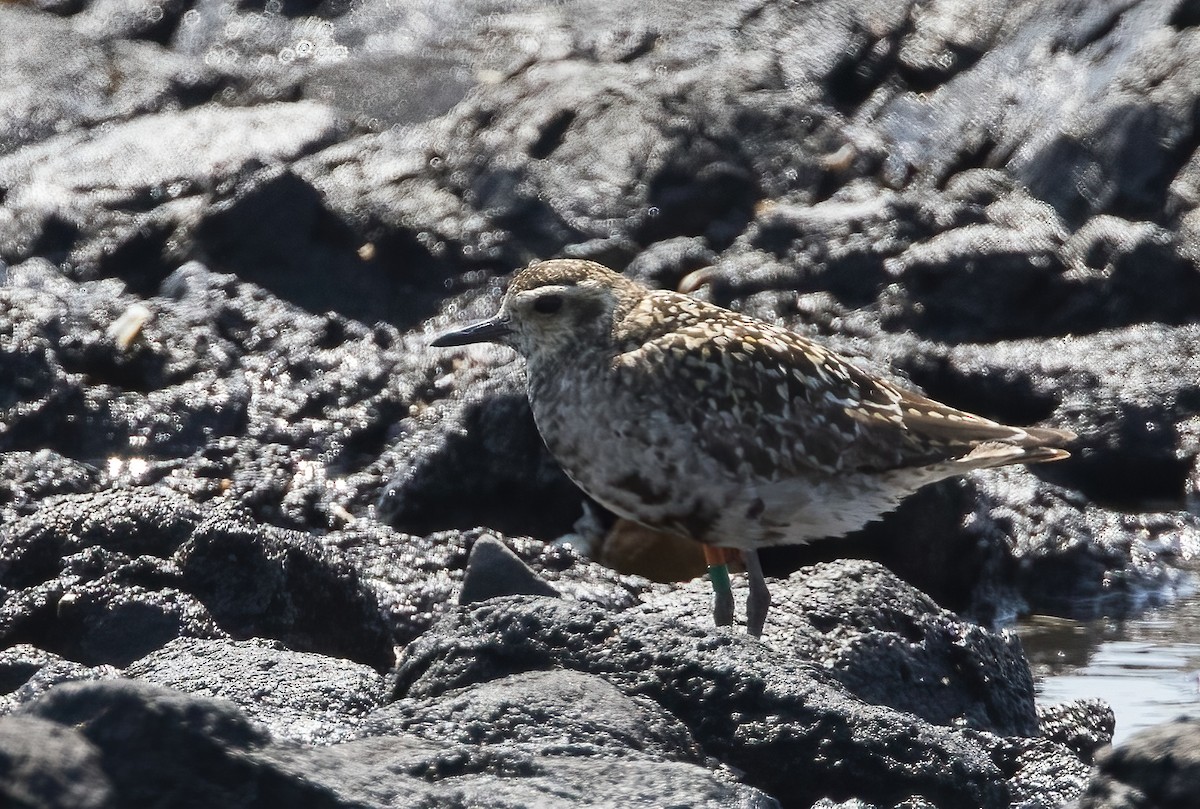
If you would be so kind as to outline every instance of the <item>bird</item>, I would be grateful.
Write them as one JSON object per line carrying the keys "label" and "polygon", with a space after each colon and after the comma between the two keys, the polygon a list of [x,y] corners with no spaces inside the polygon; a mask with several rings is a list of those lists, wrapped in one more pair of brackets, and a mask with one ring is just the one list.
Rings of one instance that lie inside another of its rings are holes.
{"label": "bird", "polygon": [[732,625],[734,609],[727,565],[740,551],[749,581],[745,628],[754,637],[763,632],[771,601],[757,550],[843,536],[882,516],[924,485],[977,469],[1061,460],[1075,435],[1067,429],[1011,426],[949,406],[861,368],[817,341],[777,325],[675,291],[651,289],[600,264],[579,258],[536,262],[514,274],[494,317],[438,336],[430,345],[446,348],[486,342],[512,347],[524,358],[527,395],[537,428],[549,452],[584,493],[617,516],[702,543],[714,592],[713,617],[718,627]]}

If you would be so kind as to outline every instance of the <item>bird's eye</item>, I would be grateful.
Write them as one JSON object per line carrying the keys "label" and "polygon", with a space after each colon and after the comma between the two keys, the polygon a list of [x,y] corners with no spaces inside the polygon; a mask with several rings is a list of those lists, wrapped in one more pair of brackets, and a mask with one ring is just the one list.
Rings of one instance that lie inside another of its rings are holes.
{"label": "bird's eye", "polygon": [[561,308],[563,301],[562,296],[557,294],[543,294],[535,299],[533,303],[533,309],[537,312],[543,314],[552,314],[556,312]]}

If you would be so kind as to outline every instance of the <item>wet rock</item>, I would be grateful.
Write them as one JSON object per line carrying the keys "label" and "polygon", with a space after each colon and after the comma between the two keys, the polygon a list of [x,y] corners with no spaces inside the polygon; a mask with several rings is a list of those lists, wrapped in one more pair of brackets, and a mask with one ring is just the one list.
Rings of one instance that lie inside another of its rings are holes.
{"label": "wet rock", "polygon": [[[769,580],[772,604],[763,638],[776,652],[814,663],[860,700],[912,713],[933,724],[983,729],[1001,735],[1034,735],[1038,730],[1032,678],[1016,635],[1008,631],[992,632],[949,613],[877,563],[848,560],[801,569],[784,580]],[[670,592],[650,597],[639,611],[683,621],[700,632],[712,623],[707,582],[698,581]],[[744,578],[734,576],[734,602],[745,602]]]}
{"label": "wet rock", "polygon": [[1097,751],[1111,743],[1115,726],[1115,717],[1111,708],[1100,699],[1082,699],[1065,703],[1038,707],[1039,735],[1064,745],[1077,753],[1085,763],[1092,763]]}
{"label": "wet rock", "polygon": [[414,802],[438,805],[468,802],[477,806],[568,805],[622,806],[656,795],[686,805],[768,807],[776,804],[769,797],[697,766],[632,754],[626,757],[594,756],[576,758],[536,754],[518,749],[431,741],[412,735],[375,737],[321,747],[276,741],[228,702],[189,695],[132,680],[60,687],[29,708],[19,719],[0,719],[0,730],[5,722],[72,727],[57,734],[77,734],[96,755],[102,776],[107,780],[114,805],[143,805],[169,796],[180,803],[231,806],[301,805],[319,807],[385,807]]}
{"label": "wet rock", "polygon": [[977,502],[976,518],[964,520],[968,532],[1005,550],[994,561],[999,575],[987,575],[984,580],[1004,582],[1008,600],[1033,611],[1082,617],[1133,611],[1170,596],[1175,589],[1187,586],[1187,577],[1177,565],[1195,556],[1200,544],[1200,523],[1190,514],[1165,512],[1127,513],[1093,506],[1077,493],[1000,473],[979,479],[982,495]]}
{"label": "wet rock", "polygon": [[[453,612],[406,648],[395,675],[395,695],[400,698],[429,699],[501,676],[554,667],[601,675],[623,692],[648,697],[681,719],[707,754],[745,773],[746,781],[770,794],[787,796],[787,805],[806,806],[826,794],[886,801],[921,794],[943,807],[992,805],[1002,802],[1007,791],[1000,773],[980,747],[959,733],[858,701],[827,675],[743,635],[701,629],[671,621],[598,611],[585,605],[555,599],[515,597]],[[789,765],[798,759],[810,762],[801,773]]]}
{"label": "wet rock", "polygon": [[369,589],[363,586],[357,570],[336,555],[327,551],[316,537],[256,524],[238,510],[217,512],[203,523],[180,549],[176,560],[184,587],[204,603],[218,625],[235,637],[274,638],[296,650],[346,658],[384,671],[393,661],[393,636]]}
{"label": "wet rock", "polygon": [[9,517],[0,517],[0,523],[7,522],[18,515],[36,507],[37,502],[52,495],[93,491],[98,487],[100,479],[99,470],[89,465],[66,458],[51,450],[44,449],[33,452],[8,452],[0,454],[0,506]]}
{"label": "wet rock", "polygon": [[1030,808],[1055,809],[1062,806],[1079,794],[1087,782],[1089,769],[1087,764],[1080,760],[1074,752],[1065,746],[1043,738],[1008,737],[1004,738],[980,739],[996,763],[1006,773],[1011,805]]}
{"label": "wet rock", "polygon": [[1091,780],[1075,805],[1080,809],[1121,809],[1154,806],[1166,809],[1182,809],[1193,804],[1200,785],[1200,722],[1193,718],[1181,718],[1136,733],[1120,746],[1106,750],[1098,756]]}
{"label": "wet rock", "polygon": [[[942,41],[939,51],[952,58],[936,60],[947,70],[928,87],[908,88],[892,93],[882,107],[869,107],[878,118],[868,126],[864,107],[859,120],[893,150],[887,171],[900,178],[906,167],[934,183],[962,166],[942,146],[948,142],[971,144],[974,164],[991,161],[1002,164],[1036,192],[1073,217],[1083,217],[1099,208],[1118,209],[1132,218],[1153,212],[1173,174],[1172,170],[1135,169],[1127,156],[1184,113],[1175,105],[1197,94],[1196,78],[1173,67],[1196,47],[1191,37],[1180,36],[1167,7],[1133,21],[1109,10],[1052,4],[1023,19],[1020,36],[1001,33],[1013,9],[1002,9],[974,18],[971,25],[946,27],[945,20],[956,11],[950,3],[933,14],[921,15],[906,40]],[[1169,166],[1186,147],[1170,137],[1147,148]],[[1079,78],[1102,73],[1109,78],[1080,94],[1069,90]],[[1051,92],[1038,92],[1025,80],[1034,75],[1047,77]],[[1065,62],[1054,60],[1052,42],[1071,54]],[[973,38],[977,37],[975,50],[956,44]]]}
{"label": "wet rock", "polygon": [[109,679],[119,677],[119,670],[109,665],[91,667],[63,658],[56,654],[27,644],[15,644],[0,652],[0,688],[3,692],[0,702],[0,714],[9,714],[19,707],[34,701],[54,686],[68,682]]}
{"label": "wet rock", "polygon": [[[958,392],[970,405],[985,396],[984,385],[996,385],[1004,395],[1006,406],[1025,406],[1027,417],[1051,419],[1078,432],[1075,457],[1064,465],[1045,469],[1057,481],[1069,480],[1090,500],[1102,506],[1124,506],[1126,511],[1151,511],[1182,507],[1188,464],[1180,458],[1193,456],[1199,443],[1193,422],[1200,391],[1197,381],[1198,360],[1191,348],[1198,336],[1195,325],[1172,327],[1149,323],[1087,335],[1054,339],[1035,346],[1026,341],[954,347],[944,362],[946,387],[943,392]],[[935,367],[943,362],[933,358],[927,363]]]}
{"label": "wet rock", "polygon": [[168,45],[184,14],[192,4],[191,0],[102,0],[87,0],[81,12],[73,16],[73,28],[92,40],[116,39],[125,40],[147,40],[164,45]]}
{"label": "wet rock", "polygon": [[329,743],[347,738],[366,714],[383,702],[384,679],[369,667],[328,656],[289,650],[280,643],[261,640],[234,641],[179,638],[124,668],[124,676],[194,695],[219,698],[234,703],[253,720],[266,726],[274,738],[310,743]]}
{"label": "wet rock", "polygon": [[686,727],[657,704],[643,697],[627,695],[600,676],[565,669],[518,673],[426,698],[402,698],[371,713],[364,720],[357,735],[365,737],[411,733],[433,740],[486,745],[520,746],[546,754],[590,751],[622,756],[639,753],[667,760],[705,763],[703,754]]}
{"label": "wet rock", "polygon": [[[69,131],[0,159],[0,183],[8,190],[0,206],[0,256],[11,262],[47,253],[78,277],[117,276],[142,293],[153,289],[166,275],[164,266],[172,255],[179,261],[190,256],[172,254],[171,242],[183,248],[182,238],[199,224],[203,211],[218,210],[278,180],[286,163],[335,140],[340,123],[330,109],[310,102],[241,109],[207,106],[140,117],[103,130]],[[41,244],[51,227],[73,235],[65,254]]]}

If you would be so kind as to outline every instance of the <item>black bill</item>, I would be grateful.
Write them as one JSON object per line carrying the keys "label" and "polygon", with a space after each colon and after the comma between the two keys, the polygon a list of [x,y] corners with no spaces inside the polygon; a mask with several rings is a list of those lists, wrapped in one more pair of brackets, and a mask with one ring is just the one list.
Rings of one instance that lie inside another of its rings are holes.
{"label": "black bill", "polygon": [[495,342],[512,332],[507,322],[498,318],[493,318],[470,325],[460,330],[445,333],[435,338],[429,345],[435,347],[450,347],[485,342]]}

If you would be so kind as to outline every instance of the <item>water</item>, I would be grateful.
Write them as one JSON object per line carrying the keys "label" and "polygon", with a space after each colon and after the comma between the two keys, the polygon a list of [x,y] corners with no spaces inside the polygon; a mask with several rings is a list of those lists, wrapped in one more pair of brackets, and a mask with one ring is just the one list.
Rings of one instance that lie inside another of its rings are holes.
{"label": "water", "polygon": [[1194,590],[1169,604],[1153,608],[1133,618],[1077,620],[1031,615],[1016,626],[1034,673],[1038,702],[1048,704],[1095,696],[1110,703],[1116,716],[1115,745],[1139,730],[1183,715],[1200,716],[1200,590]]}

